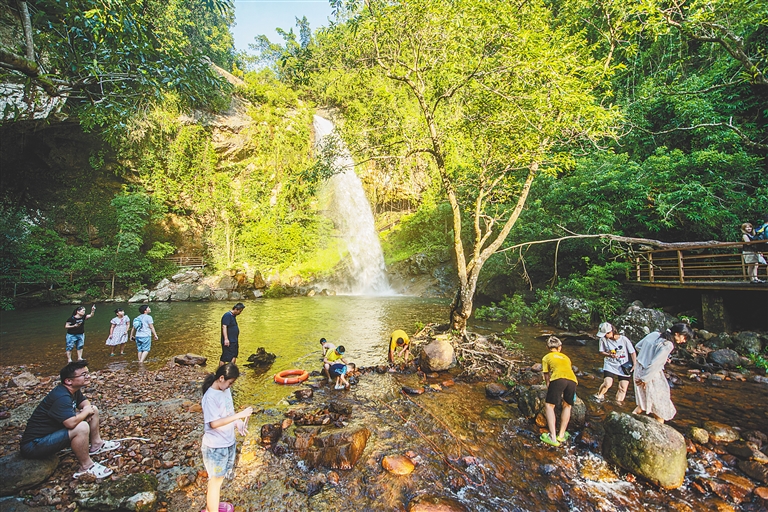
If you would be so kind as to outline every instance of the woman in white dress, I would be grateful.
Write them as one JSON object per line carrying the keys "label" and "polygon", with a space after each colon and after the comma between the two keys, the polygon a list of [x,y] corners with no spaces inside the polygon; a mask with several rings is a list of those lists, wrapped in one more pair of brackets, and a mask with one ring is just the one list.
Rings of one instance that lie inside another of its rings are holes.
{"label": "woman in white dress", "polygon": [[664,368],[669,356],[674,349],[675,344],[682,345],[694,336],[688,324],[683,323],[677,323],[663,333],[652,332],[635,345],[638,355],[634,375],[635,394],[637,405],[633,414],[647,413],[662,423],[671,419],[675,416],[676,410],[670,398],[670,388],[664,373]]}
{"label": "woman in white dress", "polygon": [[106,341],[106,345],[111,347],[111,356],[115,356],[115,347],[119,345],[121,350],[120,354],[124,356],[124,350],[128,337],[128,331],[130,324],[130,319],[121,307],[115,310],[116,317],[111,320],[110,334]]}

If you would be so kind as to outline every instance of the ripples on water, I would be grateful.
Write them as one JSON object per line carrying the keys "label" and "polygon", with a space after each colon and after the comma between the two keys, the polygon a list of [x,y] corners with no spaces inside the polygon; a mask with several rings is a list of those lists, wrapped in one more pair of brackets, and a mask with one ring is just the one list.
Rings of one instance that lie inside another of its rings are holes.
{"label": "ripples on water", "polygon": [[[398,395],[401,385],[417,386],[416,375],[368,374],[347,394],[360,404],[361,420],[375,432],[355,470],[343,474],[349,510],[393,510],[422,492],[457,497],[473,511],[606,510],[716,510],[718,500],[694,494],[687,486],[667,493],[621,479],[600,457],[572,446],[558,450],[540,444],[538,427],[514,416],[512,420],[486,420],[480,415],[486,407],[500,403],[485,398],[484,384],[457,383],[437,393],[426,393],[410,400]],[[291,298],[250,301],[238,320],[240,327],[240,363],[262,346],[279,356],[271,368],[260,373],[240,365],[242,376],[234,387],[236,404],[267,409],[250,423],[255,436],[261,424],[278,421],[296,387],[275,385],[271,380],[275,372],[289,368],[320,369],[319,338],[345,345],[349,359],[364,367],[385,363],[389,333],[398,328],[415,333],[417,323],[444,322],[448,315],[447,301],[397,297],[333,297]],[[672,423],[678,429],[710,419],[747,429],[765,430],[768,393],[765,387],[752,383],[730,382],[696,384],[686,381],[671,391],[679,413]],[[154,341],[147,366],[150,370],[164,365],[174,355],[191,352],[209,357],[209,370],[215,369],[220,353],[220,318],[232,304],[209,303],[152,303],[152,313],[160,340]],[[63,325],[74,309],[73,305],[0,313],[0,352],[3,364],[36,364],[40,373],[53,376],[65,363]],[[125,357],[110,357],[105,341],[116,304],[99,304],[96,317],[87,322],[84,354],[93,370],[106,367],[137,368],[135,346],[129,342]],[[585,400],[596,391],[602,379],[596,370],[602,365],[595,341],[585,347],[566,345],[564,351],[580,369],[591,374],[580,378],[578,393]],[[410,477],[395,477],[369,465],[384,455],[415,450],[424,460]],[[521,328],[517,338],[532,363],[547,353],[536,328]],[[634,406],[631,386],[625,405],[588,403],[589,421],[597,425],[610,410],[631,411]],[[327,387],[318,391],[312,404],[320,405],[336,396]],[[480,332],[503,331],[504,325],[482,324],[473,327]],[[467,466],[458,459],[467,456],[477,456],[478,464]],[[137,313],[136,305],[120,304],[132,319]],[[464,476],[483,485],[456,485]],[[693,458],[689,476],[702,471]],[[444,373],[428,383],[439,383],[450,376]],[[424,441],[419,431],[433,443]],[[323,492],[312,500],[322,500]]]}

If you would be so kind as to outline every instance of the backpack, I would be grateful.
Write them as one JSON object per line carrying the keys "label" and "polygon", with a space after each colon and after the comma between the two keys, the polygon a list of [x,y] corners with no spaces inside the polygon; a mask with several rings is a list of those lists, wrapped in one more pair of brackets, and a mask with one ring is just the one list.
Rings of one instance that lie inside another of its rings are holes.
{"label": "backpack", "polygon": [[767,240],[768,238],[768,223],[764,223],[754,231],[755,235],[753,238],[755,240]]}
{"label": "backpack", "polygon": [[133,326],[133,328],[137,330],[141,328],[143,324],[143,323],[140,317],[138,316],[135,318],[134,319],[132,324]]}

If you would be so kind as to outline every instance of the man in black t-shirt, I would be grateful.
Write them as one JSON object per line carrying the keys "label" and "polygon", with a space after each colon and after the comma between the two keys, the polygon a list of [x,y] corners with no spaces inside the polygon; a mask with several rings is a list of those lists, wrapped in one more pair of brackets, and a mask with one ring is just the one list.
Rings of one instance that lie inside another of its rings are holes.
{"label": "man in black t-shirt", "polygon": [[221,336],[222,354],[220,358],[219,366],[229,363],[235,364],[239,353],[239,328],[236,317],[244,310],[245,305],[241,303],[237,303],[231,310],[224,314],[221,320]]}
{"label": "man in black t-shirt", "polygon": [[90,376],[85,359],[67,364],[60,372],[61,382],[44,398],[31,415],[20,443],[21,455],[28,458],[45,458],[69,446],[80,462],[80,470],[74,474],[74,479],[87,473],[98,478],[105,478],[111,474],[112,470],[92,460],[90,456],[119,448],[120,442],[102,440],[99,430],[100,421],[99,412],[82,393],[80,389],[90,384]]}

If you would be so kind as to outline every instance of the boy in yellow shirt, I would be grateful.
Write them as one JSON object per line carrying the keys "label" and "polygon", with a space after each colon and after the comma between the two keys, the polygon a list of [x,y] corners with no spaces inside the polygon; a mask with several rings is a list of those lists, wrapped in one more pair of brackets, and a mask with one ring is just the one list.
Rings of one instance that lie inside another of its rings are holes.
{"label": "boy in yellow shirt", "polygon": [[[557,337],[550,336],[546,343],[550,351],[542,360],[542,369],[548,388],[545,404],[545,413],[549,432],[542,434],[539,439],[547,444],[557,447],[571,436],[566,431],[576,394],[577,379],[573,371],[570,359],[565,355],[561,353],[562,343]],[[563,401],[561,416],[559,435],[555,432],[555,405]]]}

